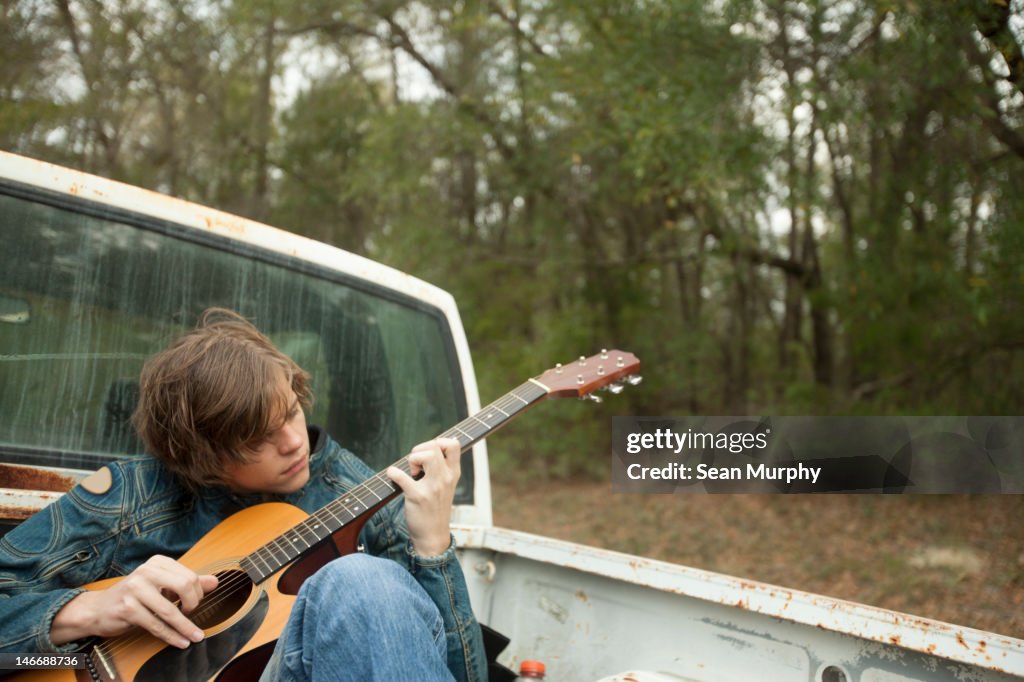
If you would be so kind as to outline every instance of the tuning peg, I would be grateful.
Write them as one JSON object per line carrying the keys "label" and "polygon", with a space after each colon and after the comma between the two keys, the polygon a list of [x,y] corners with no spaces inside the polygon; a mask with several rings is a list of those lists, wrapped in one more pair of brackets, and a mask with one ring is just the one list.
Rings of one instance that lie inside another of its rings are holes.
{"label": "tuning peg", "polygon": [[643,381],[643,377],[640,375],[631,375],[626,378],[626,382],[630,385],[634,386],[638,385]]}
{"label": "tuning peg", "polygon": [[590,393],[580,397],[581,400],[589,400],[595,403],[602,403],[603,399],[599,396],[592,393]]}
{"label": "tuning peg", "polygon": [[619,383],[613,383],[603,387],[612,394],[616,395],[620,394],[624,389],[623,385]]}

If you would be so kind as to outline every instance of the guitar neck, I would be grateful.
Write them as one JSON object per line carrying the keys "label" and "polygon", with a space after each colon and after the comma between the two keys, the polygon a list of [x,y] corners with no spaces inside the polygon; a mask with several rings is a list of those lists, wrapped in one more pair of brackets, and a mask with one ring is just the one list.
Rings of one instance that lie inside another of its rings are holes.
{"label": "guitar neck", "polygon": [[[381,471],[326,505],[292,528],[241,560],[241,566],[255,583],[261,582],[341,529],[374,510],[400,493],[400,489]],[[463,452],[547,396],[549,389],[535,379],[530,379],[476,413],[442,433],[439,437],[452,438],[458,441]],[[410,459],[406,456],[394,463],[395,467],[411,475]]]}
{"label": "guitar neck", "polygon": [[459,441],[462,451],[465,451],[522,412],[547,396],[549,390],[536,380],[530,379],[473,415],[447,430],[438,437],[453,438]]}

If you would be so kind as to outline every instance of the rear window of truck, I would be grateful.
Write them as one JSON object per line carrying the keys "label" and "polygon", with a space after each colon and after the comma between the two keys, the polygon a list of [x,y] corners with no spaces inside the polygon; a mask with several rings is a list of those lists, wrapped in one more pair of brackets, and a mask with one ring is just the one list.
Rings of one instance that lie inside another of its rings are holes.
{"label": "rear window of truck", "polygon": [[[309,421],[325,426],[334,437],[379,470],[399,458],[414,444],[433,437],[468,415],[448,323],[440,311],[402,293],[269,250],[88,201],[6,182],[0,184],[0,419],[0,462],[92,471],[112,459],[140,455],[143,449],[128,420],[137,400],[139,371],[145,358],[194,325],[199,314],[209,306],[229,307],[245,315],[312,375],[315,400]],[[464,473],[456,501],[472,502],[471,471]]]}

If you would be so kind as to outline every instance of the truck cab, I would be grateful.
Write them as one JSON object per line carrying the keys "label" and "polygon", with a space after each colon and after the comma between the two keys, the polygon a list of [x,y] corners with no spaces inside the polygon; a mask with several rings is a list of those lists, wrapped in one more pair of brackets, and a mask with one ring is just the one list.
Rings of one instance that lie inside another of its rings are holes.
{"label": "truck cab", "polygon": [[[108,461],[144,454],[130,423],[142,361],[194,324],[201,311],[214,305],[235,309],[254,321],[276,344],[312,374],[315,399],[309,419],[380,470],[416,444],[477,413],[480,404],[470,351],[455,300],[445,291],[392,268],[282,230],[152,192],[7,153],[0,153],[0,474],[0,533],[10,529]],[[710,572],[493,527],[486,442],[479,442],[466,454],[452,522],[479,621],[507,637],[497,661],[514,670],[523,659],[542,660],[551,680],[874,682],[1008,680],[1024,678],[1024,641],[1017,639]]]}

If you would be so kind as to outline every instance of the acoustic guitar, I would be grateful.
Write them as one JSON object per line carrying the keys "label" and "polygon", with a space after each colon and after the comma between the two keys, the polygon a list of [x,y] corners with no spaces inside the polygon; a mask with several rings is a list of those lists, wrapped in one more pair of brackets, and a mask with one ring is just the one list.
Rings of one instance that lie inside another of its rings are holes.
{"label": "acoustic guitar", "polygon": [[[78,656],[79,668],[22,671],[9,679],[20,681],[115,682],[124,681],[151,682],[214,680],[221,682],[252,681],[259,677],[288,618],[301,583],[330,560],[357,551],[357,536],[368,519],[401,490],[381,471],[312,514],[286,503],[265,503],[239,511],[217,525],[178,560],[199,574],[215,574],[219,580],[217,587],[207,594],[189,617],[205,632],[205,640],[180,651],[138,628],[113,638],[95,639]],[[439,436],[457,439],[464,451],[530,407],[549,397],[578,397],[601,401],[594,391],[603,387],[617,394],[625,385],[639,383],[639,360],[631,353],[613,350],[556,367],[530,379]],[[84,585],[89,590],[105,589],[123,578],[118,577]],[[393,465],[411,474],[407,456]]]}

